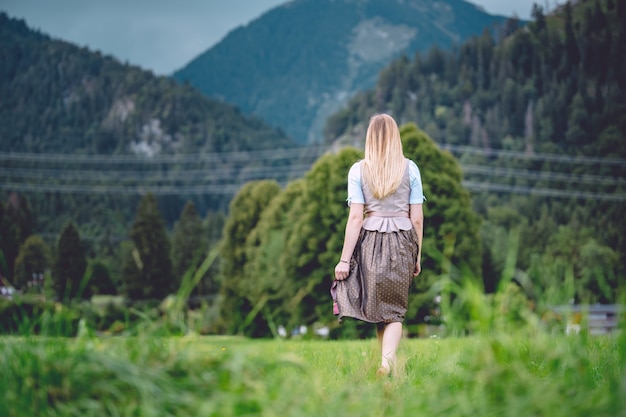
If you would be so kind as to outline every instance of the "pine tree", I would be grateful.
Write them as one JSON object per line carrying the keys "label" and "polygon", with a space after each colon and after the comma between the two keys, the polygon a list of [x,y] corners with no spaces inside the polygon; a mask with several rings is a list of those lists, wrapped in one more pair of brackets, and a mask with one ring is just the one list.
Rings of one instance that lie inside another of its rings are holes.
{"label": "pine tree", "polygon": [[33,233],[32,216],[28,202],[25,197],[12,192],[9,196],[5,209],[3,218],[0,224],[0,250],[2,250],[7,266],[7,273],[10,280],[12,278],[15,267],[15,261],[19,251],[20,245]]}
{"label": "pine tree", "polygon": [[156,198],[151,194],[146,194],[140,201],[136,218],[131,228],[130,235],[133,245],[131,252],[127,257],[123,270],[123,279],[126,295],[133,300],[148,300],[161,299],[175,290],[170,255],[170,244],[164,222],[158,208]]}
{"label": "pine tree", "polygon": [[87,266],[87,262],[84,249],[82,245],[79,233],[73,222],[69,222],[64,227],[59,238],[57,245],[56,257],[53,272],[53,285],[58,300],[89,299],[91,296],[91,289],[84,280]]}
{"label": "pine tree", "polygon": [[174,278],[177,285],[180,285],[181,279],[190,267],[196,268],[202,260],[200,254],[206,254],[207,246],[207,240],[205,231],[201,219],[193,202],[188,201],[183,209],[179,220],[174,227],[172,235],[172,259]]}

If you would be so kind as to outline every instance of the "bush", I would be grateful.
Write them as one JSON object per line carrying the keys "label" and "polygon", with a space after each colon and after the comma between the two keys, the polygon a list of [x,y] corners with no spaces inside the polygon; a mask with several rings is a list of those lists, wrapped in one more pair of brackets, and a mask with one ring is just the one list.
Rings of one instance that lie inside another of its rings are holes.
{"label": "bush", "polygon": [[71,337],[76,336],[80,317],[80,313],[69,307],[64,306],[59,303],[48,301],[40,297],[23,296],[10,300],[0,299],[0,334],[60,336]]}

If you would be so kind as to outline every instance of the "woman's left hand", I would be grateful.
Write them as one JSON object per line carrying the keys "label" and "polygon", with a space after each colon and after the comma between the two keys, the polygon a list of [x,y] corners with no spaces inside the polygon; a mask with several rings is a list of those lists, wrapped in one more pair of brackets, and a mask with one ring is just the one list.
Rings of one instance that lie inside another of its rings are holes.
{"label": "woman's left hand", "polygon": [[343,280],[347,278],[349,274],[349,269],[350,265],[348,263],[340,261],[336,266],[335,269],[335,279],[338,280]]}
{"label": "woman's left hand", "polygon": [[413,277],[417,277],[420,274],[421,270],[421,255],[418,254],[418,256],[413,274],[415,276]]}

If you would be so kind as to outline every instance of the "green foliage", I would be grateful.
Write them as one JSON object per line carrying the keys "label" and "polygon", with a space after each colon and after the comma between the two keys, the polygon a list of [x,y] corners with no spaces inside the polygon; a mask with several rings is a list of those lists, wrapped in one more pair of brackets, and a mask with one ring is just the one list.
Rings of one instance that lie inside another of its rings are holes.
{"label": "green foliage", "polygon": [[87,261],[81,241],[79,233],[74,223],[70,222],[63,228],[57,246],[53,274],[53,284],[58,300],[88,299],[92,296],[90,284],[86,279],[90,277],[85,274],[87,267]]}
{"label": "green foliage", "polygon": [[184,207],[179,220],[175,225],[172,234],[172,252],[171,256],[172,260],[174,279],[178,288],[185,272],[191,268],[196,270],[200,262],[200,256],[206,252],[208,244],[206,234],[200,217],[193,202],[189,201]]}
{"label": "green foliage", "polygon": [[170,244],[164,224],[155,197],[151,194],[146,194],[140,202],[135,220],[131,228],[130,235],[133,246],[126,259],[123,274],[124,290],[126,295],[133,300],[160,300],[177,288],[173,278],[170,254]]}
{"label": "green foliage", "polygon": [[[460,166],[450,153],[439,150],[431,138],[413,124],[408,124],[401,127],[401,134],[405,156],[415,161],[420,169],[424,192],[427,199],[424,205],[424,229],[422,267],[423,271],[412,287],[412,297],[414,301],[407,312],[410,322],[423,320],[434,307],[430,289],[445,270],[447,264],[452,264],[458,268],[454,273],[454,279],[459,279],[458,270],[480,277],[481,267],[482,246],[479,234],[480,219],[473,210],[469,192],[462,187]],[[453,242],[453,247],[446,253],[446,246]]]}
{"label": "green foliage", "polygon": [[[346,204],[347,174],[351,166],[362,158],[362,152],[348,147],[335,154],[328,153],[321,157],[303,179],[293,182],[261,208],[256,204],[253,210],[245,208],[246,201],[253,199],[248,194],[257,187],[254,183],[241,191],[234,201],[224,235],[223,254],[224,265],[231,273],[225,274],[222,289],[229,288],[232,301],[223,303],[245,313],[231,319],[247,335],[275,335],[278,324],[291,328],[301,324],[334,323],[328,293],[334,265],[342,247],[348,208]],[[432,306],[433,295],[429,289],[443,272],[442,252],[450,237],[456,241],[446,262],[457,263],[476,275],[480,275],[481,263],[481,246],[479,236],[479,219],[472,209],[468,192],[462,188],[460,167],[449,153],[440,151],[429,137],[412,124],[400,128],[406,157],[416,160],[421,171],[427,202],[425,206],[424,271],[413,287],[407,320],[412,324],[421,322]]]}
{"label": "green foliage", "polygon": [[[624,23],[624,8],[606,0],[569,3],[546,15],[540,5],[533,9],[534,22],[522,29],[505,31],[496,41],[488,31],[473,38],[451,51],[433,50],[427,54],[417,54],[412,61],[401,57],[383,70],[374,89],[355,96],[347,107],[328,119],[326,143],[362,143],[365,123],[374,112],[388,112],[401,122],[413,121],[439,143],[451,145],[460,162],[469,169],[463,173],[464,180],[473,185],[472,205],[484,221],[481,232],[484,237],[483,267],[485,287],[489,292],[496,289],[506,251],[499,246],[511,230],[521,230],[518,268],[527,272],[539,262],[546,267],[563,262],[571,262],[577,298],[615,303],[616,291],[599,290],[624,280],[626,270],[606,260],[607,256],[586,259],[589,269],[598,273],[583,272],[579,264],[556,253],[560,244],[572,244],[566,239],[556,241],[550,237],[564,226],[577,244],[574,253],[584,246],[598,246],[622,259],[626,258],[626,240],[620,230],[626,230],[622,201],[611,201],[613,195],[624,196],[625,165],[608,159],[626,159],[626,124],[624,119],[626,98],[626,27]],[[425,187],[436,186],[442,191],[449,187],[443,179],[433,178],[425,182]],[[544,272],[534,275],[540,288],[546,289],[550,280]],[[576,163],[577,156],[598,157],[599,163]],[[563,160],[541,159],[538,154],[563,155]],[[503,223],[502,215],[505,208],[516,216]],[[427,173],[430,160],[426,158],[417,164]],[[476,264],[476,259],[458,258],[461,263]],[[439,202],[428,201],[427,209]],[[581,228],[594,232],[579,234]],[[482,185],[492,189],[481,192]],[[477,155],[478,147],[486,156]]]}
{"label": "green foliage", "polygon": [[87,276],[86,280],[90,286],[93,294],[108,295],[115,295],[118,293],[118,289],[111,275],[110,269],[106,263],[100,260],[95,260],[90,262],[87,268],[86,274]]}
{"label": "green foliage", "polygon": [[330,321],[332,311],[328,292],[331,280],[331,275],[342,247],[348,210],[346,203],[347,174],[352,164],[362,158],[362,153],[352,148],[346,148],[335,154],[326,154],[317,161],[306,176],[302,195],[296,199],[288,215],[287,227],[284,232],[285,250],[282,254],[280,262],[287,277],[296,280],[298,292],[293,293],[292,310],[289,324],[300,323],[312,323],[317,320]]}
{"label": "green foliage", "polygon": [[246,316],[262,306],[264,299],[249,300],[242,292],[240,287],[244,276],[244,268],[248,260],[246,254],[246,243],[250,234],[257,224],[262,213],[268,205],[280,191],[279,185],[275,181],[265,180],[251,182],[245,185],[233,199],[230,205],[229,216],[224,226],[223,239],[221,247],[221,285],[220,289],[221,303],[221,317],[223,321],[223,327],[230,332],[253,332],[267,335],[267,328],[261,329],[246,329],[240,328]]}
{"label": "green foliage", "polygon": [[30,235],[20,247],[18,256],[15,261],[15,268],[14,277],[16,287],[26,292],[42,292],[44,288],[44,284],[46,273],[50,266],[51,262],[51,252],[49,247],[39,235]]}
{"label": "green foliage", "polygon": [[[122,64],[112,57],[51,38],[0,12],[0,54],[2,61],[0,74],[0,153],[34,153],[134,156],[123,167],[107,165],[103,168],[71,163],[71,168],[49,159],[45,161],[2,160],[2,168],[11,173],[3,183],[3,190],[32,188],[27,195],[37,219],[30,225],[39,233],[58,235],[67,221],[73,220],[83,235],[101,239],[108,233],[115,237],[124,235],[133,218],[140,196],[123,193],[100,194],[94,193],[43,192],[38,190],[44,184],[53,189],[66,184],[68,173],[37,179],[30,178],[31,170],[70,170],[75,181],[84,181],[90,175],[81,176],[81,170],[102,170],[113,171],[125,168],[139,173],[142,184],[163,179],[163,172],[143,175],[146,153],[136,149],[143,147],[154,151],[156,155],[164,155],[284,149],[296,144],[282,132],[255,117],[245,116],[236,108],[221,101],[209,99],[188,85],[180,84],[169,77],[160,77],[136,67]],[[228,202],[224,195],[181,195],[162,198],[163,215],[169,227],[177,220],[186,201],[192,198],[200,213],[208,211],[226,211]],[[7,273],[10,278],[18,248],[27,235],[14,242],[8,240],[12,233],[0,243],[9,265]],[[234,164],[201,164],[205,180],[221,169],[239,171],[242,166]],[[134,186],[123,172],[115,186]],[[270,165],[275,161],[257,161],[257,165]],[[97,181],[87,186],[95,189],[103,183]],[[175,171],[179,165],[174,164],[170,169]]]}
{"label": "green foliage", "polygon": [[[283,255],[287,250],[287,242],[285,236],[291,220],[291,212],[299,207],[299,200],[303,194],[304,180],[298,180],[290,183],[273,199],[263,211],[256,226],[252,229],[246,240],[246,262],[239,286],[240,296],[244,297],[252,304],[261,299],[266,300],[257,317],[250,325],[259,327],[276,335],[276,324],[285,322],[295,325],[293,313],[301,301],[302,289],[298,280],[288,274],[285,264],[289,259]],[[257,325],[259,321],[266,323],[261,326]],[[244,327],[244,331],[249,330]]]}
{"label": "green foliage", "polygon": [[2,209],[2,216],[0,216],[0,249],[3,253],[6,264],[5,266],[6,270],[0,272],[10,279],[14,276],[15,262],[18,255],[19,248],[24,242],[33,232],[33,221],[28,200],[22,195],[15,193],[11,193],[8,198],[6,205],[0,202]]}
{"label": "green foliage", "polygon": [[378,362],[376,342],[372,341],[252,341],[239,338],[153,338],[149,337],[58,339],[40,340],[36,338],[0,340],[0,390],[4,396],[0,406],[0,414],[10,417],[24,417],[36,415],[126,416],[148,415],[171,416],[217,416],[284,415],[301,417],[314,416],[374,416],[401,417],[409,415],[490,416],[514,417],[529,414],[558,417],[621,416],[626,405],[624,398],[624,337],[576,338],[540,333],[530,337],[524,334],[437,340],[404,340],[399,351],[401,373],[392,379],[376,380],[374,374]]}
{"label": "green foliage", "polygon": [[10,300],[0,298],[0,334],[27,336],[39,335],[53,337],[72,337],[76,335],[80,316],[80,312],[72,308],[67,307],[55,302],[47,301],[42,297],[29,295]]}

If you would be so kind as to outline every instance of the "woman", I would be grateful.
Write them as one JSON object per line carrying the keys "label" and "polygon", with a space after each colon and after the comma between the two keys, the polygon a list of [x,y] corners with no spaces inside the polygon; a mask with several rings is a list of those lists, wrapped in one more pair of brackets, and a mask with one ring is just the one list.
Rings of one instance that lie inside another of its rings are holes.
{"label": "woman", "polygon": [[422,205],[424,199],[419,169],[414,162],[404,157],[399,130],[393,118],[385,114],[378,114],[371,118],[366,135],[365,158],[351,166],[348,177],[348,204],[350,208],[341,257],[335,269],[336,298],[339,318],[348,317],[377,324],[377,335],[381,349],[381,365],[377,372],[378,375],[388,375],[395,365],[396,353],[402,334],[402,325],[408,304],[408,295],[412,278],[420,273],[421,252],[423,231],[423,216]]}

